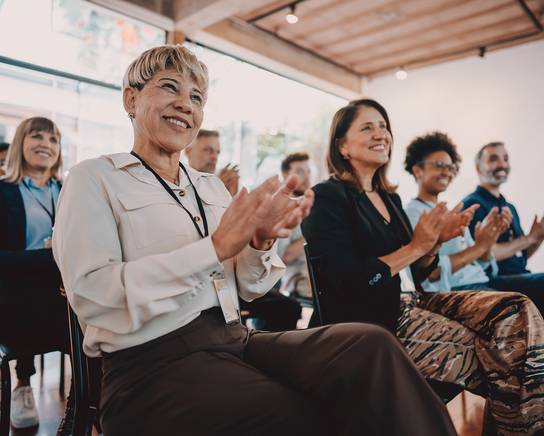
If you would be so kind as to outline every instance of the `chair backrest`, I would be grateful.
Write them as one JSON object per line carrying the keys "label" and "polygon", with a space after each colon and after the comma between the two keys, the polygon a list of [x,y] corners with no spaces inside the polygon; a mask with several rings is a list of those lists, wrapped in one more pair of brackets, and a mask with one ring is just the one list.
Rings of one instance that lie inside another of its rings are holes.
{"label": "chair backrest", "polygon": [[93,424],[99,427],[97,422],[99,401],[99,387],[100,381],[98,376],[97,359],[90,359],[84,354],[83,347],[83,342],[84,336],[79,323],[77,316],[67,300],[67,306],[70,334],[71,355],[74,403],[74,417],[73,436],[86,435],[91,435]]}
{"label": "chair backrest", "polygon": [[304,245],[304,249],[307,265],[310,281],[312,292],[312,296],[315,318],[320,326],[324,324],[321,307],[321,301],[320,301],[323,291],[318,285],[317,272],[318,267],[316,264],[316,258],[312,258],[309,251],[308,245],[306,242]]}

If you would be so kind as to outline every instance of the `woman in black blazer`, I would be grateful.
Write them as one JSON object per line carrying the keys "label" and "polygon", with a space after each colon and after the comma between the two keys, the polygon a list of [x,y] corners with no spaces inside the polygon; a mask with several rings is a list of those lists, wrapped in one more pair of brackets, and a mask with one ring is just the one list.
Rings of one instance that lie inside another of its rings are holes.
{"label": "woman in black blazer", "polygon": [[0,342],[13,348],[19,356],[16,367],[18,382],[12,394],[11,415],[12,425],[16,428],[26,428],[38,424],[38,415],[29,379],[35,372],[33,355],[56,350],[69,352],[69,343],[65,300],[59,294],[60,274],[53,258],[50,242],[59,190],[62,161],[60,151],[60,132],[54,123],[48,119],[37,117],[25,120],[18,126],[9,150],[6,162],[6,175],[0,182]]}
{"label": "woman in black blazer", "polygon": [[392,142],[391,126],[386,110],[376,101],[365,99],[353,102],[337,112],[331,125],[328,158],[329,170],[333,177],[313,187],[316,201],[310,215],[303,221],[302,228],[323,294],[321,309],[325,322],[361,321],[379,324],[395,332],[418,368],[427,379],[457,384],[474,392],[486,394],[490,401],[491,411],[500,434],[536,433],[544,428],[544,323],[535,306],[523,295],[516,293],[447,292],[423,294],[420,283],[437,265],[436,255],[441,243],[461,233],[475,209],[462,213],[447,210],[442,203],[421,219],[413,232],[400,200],[386,176],[391,156]]}

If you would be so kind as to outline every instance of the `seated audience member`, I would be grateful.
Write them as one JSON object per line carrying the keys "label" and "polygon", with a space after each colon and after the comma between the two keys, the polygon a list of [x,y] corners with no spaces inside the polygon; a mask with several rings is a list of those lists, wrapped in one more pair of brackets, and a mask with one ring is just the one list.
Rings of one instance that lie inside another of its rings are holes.
{"label": "seated audience member", "polygon": [[469,207],[474,204],[480,205],[470,225],[470,233],[474,236],[476,223],[481,221],[494,207],[511,213],[512,217],[511,224],[507,230],[500,235],[493,249],[494,254],[498,264],[498,275],[518,276],[522,275],[528,281],[533,282],[533,289],[544,290],[544,273],[531,274],[527,267],[527,261],[537,250],[544,240],[544,219],[539,220],[535,215],[530,231],[526,236],[523,232],[518,214],[514,205],[508,202],[500,192],[501,185],[506,182],[511,168],[508,153],[502,142],[493,142],[483,146],[477,154],[475,159],[476,169],[480,180],[480,184],[475,191],[463,199],[464,206]]}
{"label": "seated audience member", "polygon": [[84,328],[84,351],[91,356],[102,356],[104,368],[100,415],[104,435],[182,434],[187,435],[330,435],[452,435],[456,434],[444,406],[424,381],[393,336],[379,327],[356,323],[277,333],[249,331],[239,323],[237,296],[249,301],[263,295],[281,277],[284,267],[276,252],[276,238],[287,236],[310,211],[314,195],[309,189],[300,200],[290,198],[297,181],[291,176],[282,185],[273,177],[249,193],[244,187],[233,199],[217,176],[198,172],[179,163],[180,152],[193,141],[202,122],[208,87],[207,69],[190,51],[179,45],[166,45],[145,51],[129,66],[123,84],[123,102],[133,125],[134,141],[131,153],[119,153],[82,162],[73,168],[63,188],[52,242],[69,300]]}
{"label": "seated audience member", "polygon": [[[283,238],[278,241],[278,253],[287,267],[283,276],[281,287],[283,292],[291,295],[311,298],[311,290],[304,251],[304,240],[300,226],[297,226],[288,238]],[[302,197],[304,193],[310,186],[310,178],[311,172],[309,162],[309,155],[304,152],[298,152],[287,155],[281,164],[281,169],[284,180],[294,174],[298,177],[298,184],[294,191],[294,196],[298,197]]]}
{"label": "seated audience member", "polygon": [[471,217],[474,207],[462,213],[447,210],[443,202],[422,215],[413,232],[400,200],[387,178],[393,143],[391,126],[386,110],[374,100],[364,99],[350,103],[335,114],[330,131],[328,163],[332,178],[314,186],[315,202],[310,214],[302,223],[302,230],[319,273],[320,286],[324,291],[321,309],[326,322],[360,321],[380,324],[396,334],[422,374],[429,380],[453,383],[471,391],[487,395],[495,424],[500,434],[536,434],[544,429],[544,321],[534,304],[523,295],[513,292],[464,292],[422,293],[420,283],[438,264],[437,253],[441,243],[460,235]]}
{"label": "seated audience member", "polygon": [[7,154],[9,146],[9,143],[4,142],[0,142],[0,177],[4,175],[5,174],[4,167]]}
{"label": "seated audience member", "polygon": [[34,355],[56,350],[69,352],[69,343],[66,310],[66,301],[59,293],[60,275],[52,255],[51,244],[52,229],[55,221],[56,204],[61,186],[62,162],[60,147],[61,136],[58,128],[51,120],[39,117],[25,119],[17,128],[7,156],[5,168],[6,173],[0,183],[0,342],[13,348],[18,356],[16,368],[17,384],[12,394],[11,411],[11,425],[16,428],[32,427],[38,424],[39,418],[29,378],[35,373]]}
{"label": "seated audience member", "polygon": [[[195,141],[185,149],[185,153],[188,159],[189,165],[198,171],[213,174],[216,172],[217,161],[221,150],[218,131],[201,129],[198,133]],[[239,178],[238,167],[235,165],[228,164],[220,170],[217,175],[224,184],[228,191],[233,197],[238,191]]]}
{"label": "seated audience member", "polygon": [[[475,240],[471,235],[467,227],[463,235],[452,239],[444,243],[439,250],[439,266],[430,274],[429,279],[422,284],[425,291],[474,290],[497,290],[506,291],[515,290],[529,296],[542,313],[544,313],[544,287],[536,290],[535,282],[525,275],[503,276],[496,276],[497,267],[493,255],[493,249],[498,237],[510,226],[511,216],[505,207],[500,213],[498,207],[493,207],[475,227]],[[447,189],[457,173],[461,158],[456,151],[456,147],[448,136],[438,131],[430,134],[414,139],[406,149],[405,170],[413,175],[418,184],[418,196],[406,205],[405,210],[413,227],[415,227],[422,213],[432,210],[438,203],[438,196]],[[496,271],[488,276],[484,270]]]}

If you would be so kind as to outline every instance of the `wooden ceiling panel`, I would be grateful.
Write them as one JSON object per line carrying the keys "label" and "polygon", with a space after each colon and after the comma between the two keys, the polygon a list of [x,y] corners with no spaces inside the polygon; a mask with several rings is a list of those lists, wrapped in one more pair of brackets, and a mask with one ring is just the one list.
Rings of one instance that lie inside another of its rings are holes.
{"label": "wooden ceiling panel", "polygon": [[285,16],[294,0],[89,0],[120,11],[147,10],[154,16],[162,15],[169,19],[167,29],[180,32],[197,42],[249,59],[260,59],[265,65],[283,65],[277,72],[302,71],[302,77],[315,77],[319,83],[326,82],[349,93],[358,92],[362,75],[374,76],[384,74],[401,66],[410,69],[461,57],[477,55],[480,47],[487,47],[488,51],[544,38],[544,0],[296,0],[296,13],[299,17],[298,23],[291,25],[286,22]]}
{"label": "wooden ceiling panel", "polygon": [[[347,42],[353,41],[357,38],[376,33],[378,34],[390,32],[404,23],[442,11],[452,6],[461,3],[474,1],[472,0],[444,0],[440,1],[434,0],[407,0],[383,4],[379,7],[366,10],[364,14],[352,14],[349,19],[343,21],[340,25],[317,32],[307,34],[305,38],[311,41],[316,35],[320,37],[321,42],[316,44],[316,48],[328,52],[334,53],[336,44],[341,47]],[[343,29],[342,35],[337,32],[334,38],[334,30]]]}
{"label": "wooden ceiling panel", "polygon": [[361,74],[368,75],[372,75],[383,70],[388,70],[402,66],[409,66],[411,62],[416,62],[427,59],[439,58],[448,53],[454,53],[477,47],[484,47],[496,41],[504,40],[514,36],[527,34],[533,30],[527,23],[527,19],[523,18],[516,18],[502,22],[499,27],[495,24],[479,29],[478,32],[461,32],[457,34],[452,34],[447,38],[428,44],[423,44],[419,46],[415,46],[410,49],[386,54],[363,61],[353,66],[353,69]]}
{"label": "wooden ceiling panel", "polygon": [[[334,40],[348,36],[346,23],[350,23],[354,17],[367,17],[383,3],[392,4],[396,4],[400,0],[371,0],[367,1],[346,1],[340,2],[333,10],[330,3],[327,8],[323,7],[318,9],[314,9],[309,16],[303,13],[299,13],[297,7],[297,14],[300,18],[299,22],[293,26],[285,22],[285,12],[279,15],[276,21],[260,20],[258,25],[298,44],[318,49],[322,45],[328,43],[328,40]],[[359,18],[356,20],[359,26],[364,25],[364,22]],[[303,6],[318,0],[313,0],[299,4]]]}
{"label": "wooden ceiling panel", "polygon": [[368,59],[384,54],[401,52],[414,47],[427,45],[444,39],[448,39],[453,35],[457,35],[465,33],[479,32],[483,28],[487,28],[491,26],[500,26],[504,21],[517,18],[526,20],[527,28],[532,27],[520,9],[510,1],[500,3],[496,0],[490,2],[499,4],[497,7],[493,6],[489,9],[475,13],[471,16],[460,19],[456,18],[444,22],[440,22],[410,33],[403,34],[348,51],[334,57],[338,62],[351,65],[363,56]]}
{"label": "wooden ceiling panel", "polygon": [[340,39],[322,48],[323,52],[331,56],[339,56],[354,49],[381,42],[394,37],[403,37],[407,34],[414,33],[445,21],[451,21],[456,19],[460,19],[471,14],[476,13],[483,9],[489,9],[496,5],[512,4],[512,0],[479,0],[476,5],[474,0],[455,0],[447,2],[445,1],[438,4],[434,3],[424,9],[418,11],[411,14],[407,12],[402,12],[401,18],[388,24],[381,22],[375,22],[371,28],[367,29],[361,29],[359,32],[352,34],[351,38]]}

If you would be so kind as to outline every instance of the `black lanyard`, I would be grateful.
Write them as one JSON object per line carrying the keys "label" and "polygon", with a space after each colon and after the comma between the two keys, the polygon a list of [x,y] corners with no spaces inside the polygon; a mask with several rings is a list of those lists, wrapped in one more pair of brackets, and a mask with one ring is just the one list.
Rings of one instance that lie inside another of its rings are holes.
{"label": "black lanyard", "polygon": [[198,207],[203,221],[204,232],[203,234],[197,222],[197,217],[193,216],[189,210],[184,206],[163,178],[156,173],[135,151],[131,151],[131,154],[140,160],[144,167],[151,172],[163,187],[169,194],[183,209],[189,216],[201,238],[207,237],[209,235],[208,224],[202,201],[193,183],[192,182],[188,173],[184,166],[179,161],[179,166],[185,173],[194,191]]}
{"label": "black lanyard", "polygon": [[34,199],[47,214],[50,217],[51,221],[52,227],[54,227],[55,221],[55,205],[53,191],[51,186],[49,186],[50,190],[51,198],[51,211],[46,207],[32,191],[24,179],[22,181],[23,184],[30,194]]}

